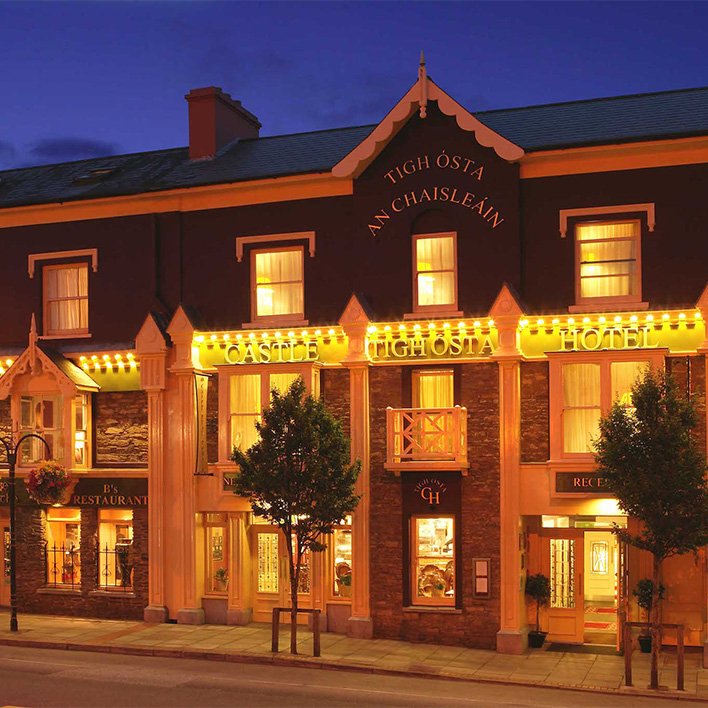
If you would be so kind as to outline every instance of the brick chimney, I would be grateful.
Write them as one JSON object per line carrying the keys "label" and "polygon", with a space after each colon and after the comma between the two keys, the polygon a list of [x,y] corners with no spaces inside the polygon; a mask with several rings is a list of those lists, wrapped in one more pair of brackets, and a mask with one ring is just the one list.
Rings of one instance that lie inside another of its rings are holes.
{"label": "brick chimney", "polygon": [[243,107],[240,101],[233,100],[229,94],[223,92],[219,86],[193,89],[185,96],[189,107],[189,153],[190,159],[212,158],[222,147],[237,138],[258,138],[261,124],[256,117]]}

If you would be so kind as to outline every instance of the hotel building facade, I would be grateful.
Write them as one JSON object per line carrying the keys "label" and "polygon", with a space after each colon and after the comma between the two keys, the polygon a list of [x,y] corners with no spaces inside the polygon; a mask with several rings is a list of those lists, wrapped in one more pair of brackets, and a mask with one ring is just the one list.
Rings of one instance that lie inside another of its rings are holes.
{"label": "hotel building facade", "polygon": [[[361,467],[359,507],[335,531],[325,552],[309,556],[300,586],[302,606],[320,609],[324,630],[523,652],[530,618],[523,590],[527,573],[542,572],[550,577],[553,597],[541,620],[552,642],[616,644],[625,618],[640,619],[630,591],[651,569],[648,556],[616,543],[611,524],[634,526],[603,488],[589,447],[600,417],[617,398],[629,404],[631,383],[645,367],[666,367],[695,399],[701,422],[695,434],[705,450],[707,274],[708,88],[471,113],[430,79],[423,64],[416,82],[378,125],[260,138],[257,117],[216,87],[189,92],[189,147],[0,172],[0,436],[38,431],[77,481],[65,505],[47,508],[32,503],[19,483],[17,572],[19,611],[230,625],[266,620],[288,597],[283,538],[230,489],[237,470],[229,458],[233,446],[249,447],[272,388],[284,389],[297,377],[339,417]],[[707,647],[708,563],[704,550],[665,563],[664,621],[684,624],[687,644]],[[21,450],[20,478],[44,455],[30,443]],[[0,522],[8,539],[7,487],[0,497]],[[9,603],[9,585],[1,582],[0,605]]]}

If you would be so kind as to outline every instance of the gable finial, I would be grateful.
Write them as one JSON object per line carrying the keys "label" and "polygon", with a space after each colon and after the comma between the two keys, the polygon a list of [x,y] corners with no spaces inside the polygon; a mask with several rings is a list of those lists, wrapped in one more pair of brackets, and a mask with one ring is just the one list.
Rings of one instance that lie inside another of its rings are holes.
{"label": "gable finial", "polygon": [[418,81],[420,88],[419,107],[420,105],[419,114],[422,119],[426,118],[427,112],[428,89],[427,82],[427,73],[423,49],[421,51],[418,73]]}
{"label": "gable finial", "polygon": [[28,344],[30,360],[30,368],[33,372],[36,367],[36,354],[37,332],[35,314],[32,312],[30,330],[28,340]]}

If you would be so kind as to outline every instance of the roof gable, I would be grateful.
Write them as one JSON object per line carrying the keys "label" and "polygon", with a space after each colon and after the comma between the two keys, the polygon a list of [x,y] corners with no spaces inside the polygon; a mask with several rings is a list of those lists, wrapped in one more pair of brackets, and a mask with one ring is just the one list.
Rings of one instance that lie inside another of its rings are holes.
{"label": "roof gable", "polygon": [[383,150],[390,141],[414,114],[417,109],[421,118],[426,118],[428,101],[436,101],[439,109],[444,114],[455,118],[460,128],[474,134],[477,141],[484,147],[493,148],[500,158],[510,161],[515,161],[523,158],[524,150],[484,124],[445,92],[427,76],[424,59],[422,55],[417,81],[369,135],[331,169],[335,177],[347,178],[358,177]]}

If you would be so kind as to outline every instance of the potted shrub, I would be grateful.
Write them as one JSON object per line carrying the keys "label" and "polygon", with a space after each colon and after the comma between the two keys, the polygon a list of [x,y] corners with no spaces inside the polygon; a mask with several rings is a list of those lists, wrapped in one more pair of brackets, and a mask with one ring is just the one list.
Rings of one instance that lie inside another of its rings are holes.
{"label": "potted shrub", "polygon": [[220,567],[215,571],[215,575],[214,577],[217,583],[218,590],[223,591],[227,589],[228,585],[228,569],[224,567]]}
{"label": "potted shrub", "polygon": [[69,501],[73,480],[65,468],[56,461],[40,461],[36,468],[31,470],[25,480],[28,496],[37,503],[41,505],[60,505]]}
{"label": "potted shrub", "polygon": [[525,594],[536,602],[536,623],[535,630],[530,631],[528,637],[528,643],[530,648],[541,648],[548,633],[540,631],[540,607],[547,605],[550,599],[551,592],[549,579],[545,575],[540,574],[530,575],[526,579]]}
{"label": "potted shrub", "polygon": [[351,597],[351,589],[352,577],[351,573],[350,573],[339,578],[340,592],[341,597]]}
{"label": "potted shrub", "polygon": [[[638,581],[636,588],[633,590],[633,594],[636,599],[638,606],[644,611],[646,623],[650,621],[651,611],[653,605],[654,595],[654,583],[650,578],[645,578]],[[650,654],[652,645],[651,627],[644,627],[641,631],[638,640],[641,652]],[[665,586],[659,583],[657,595],[658,600],[662,600],[665,592]]]}

